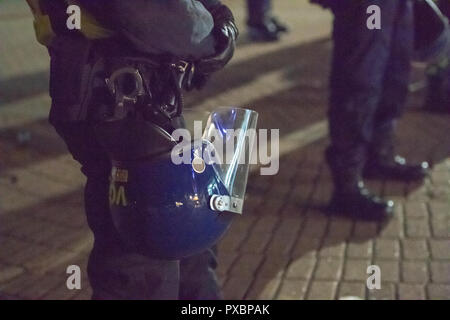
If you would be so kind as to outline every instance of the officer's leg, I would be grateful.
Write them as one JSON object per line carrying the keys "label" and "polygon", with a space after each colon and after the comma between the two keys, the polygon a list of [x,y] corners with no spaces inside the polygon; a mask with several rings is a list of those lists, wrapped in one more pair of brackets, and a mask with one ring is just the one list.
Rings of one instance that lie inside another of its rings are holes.
{"label": "officer's leg", "polygon": [[426,110],[433,111],[441,111],[450,110],[449,105],[450,101],[449,96],[449,60],[450,59],[446,58],[436,63],[430,64],[427,68],[426,72],[427,80],[427,94],[424,107]]}
{"label": "officer's leg", "polygon": [[[361,175],[366,159],[367,147],[371,140],[376,111],[379,105],[383,87],[383,80],[389,57],[389,52],[397,2],[392,1],[362,1],[352,7],[344,8],[335,11],[334,32],[333,31],[334,47],[332,69],[330,81],[330,98],[329,121],[331,144],[326,153],[327,159],[333,175],[335,189],[330,208],[341,213],[351,214],[361,218],[374,219],[383,218],[392,211],[392,203],[387,203],[371,195],[363,187]],[[367,8],[371,4],[378,4],[382,10],[382,30],[369,30],[366,24],[368,16],[366,12]]]}
{"label": "officer's leg", "polygon": [[272,16],[271,9],[272,9],[271,0],[247,0],[248,14],[248,19],[247,23],[249,28],[250,39],[257,41],[274,41],[279,39],[279,33],[285,32],[289,31],[288,30],[287,26],[280,22]]}
{"label": "officer's leg", "polygon": [[394,149],[393,145],[395,126],[396,120],[402,115],[408,93],[414,37],[413,28],[414,20],[412,2],[408,1],[400,1],[397,10],[395,26],[393,33],[393,38],[387,70],[385,74],[383,92],[381,101],[376,113],[372,139],[369,149],[368,160],[365,170],[365,176],[406,179],[421,179],[426,175],[427,163],[423,163],[418,165],[407,165],[405,159],[394,155]]}
{"label": "officer's leg", "polygon": [[[440,112],[445,111],[449,112],[450,110],[450,55],[441,59],[437,62],[429,65],[426,71],[427,79],[427,95],[424,107],[426,110]],[[448,18],[450,18],[450,1],[446,0],[440,0],[438,4],[443,14]]]}
{"label": "officer's leg", "polygon": [[270,17],[271,5],[271,0],[247,0],[248,16],[248,23],[251,25],[255,25],[263,23],[264,21]]}
{"label": "officer's leg", "polygon": [[217,265],[216,248],[213,248],[195,256],[189,257],[180,261],[180,299],[185,300],[189,300],[193,299],[198,300],[218,300],[223,298],[221,291],[215,272]]}
{"label": "officer's leg", "polygon": [[93,299],[176,299],[178,295],[179,263],[175,261],[164,261],[152,260],[145,257],[127,252],[123,247],[113,225],[109,211],[109,178],[111,166],[108,157],[94,137],[93,129],[86,123],[56,123],[55,128],[65,141],[74,158],[82,164],[82,170],[87,178],[85,190],[85,207],[89,226],[93,232],[95,240],[93,249],[90,256],[88,266],[88,274],[93,292]]}
{"label": "officer's leg", "polygon": [[93,291],[93,300],[174,300],[178,299],[179,284],[179,261],[168,261],[151,259],[141,255],[126,252],[122,252],[115,254],[105,254],[99,251],[94,250],[91,254],[88,267],[89,277]]}

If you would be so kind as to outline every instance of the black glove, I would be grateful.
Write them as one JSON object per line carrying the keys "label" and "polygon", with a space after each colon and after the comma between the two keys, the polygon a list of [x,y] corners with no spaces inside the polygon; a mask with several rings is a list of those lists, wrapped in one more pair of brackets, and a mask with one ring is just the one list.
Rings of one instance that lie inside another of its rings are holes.
{"label": "black glove", "polygon": [[224,68],[234,55],[236,41],[239,34],[239,32],[235,24],[234,17],[230,9],[222,3],[211,8],[210,12],[214,20],[214,25],[213,34],[216,40],[216,54],[212,56],[204,58],[195,63],[195,70],[192,81],[192,86],[195,88],[200,89],[206,84],[207,80],[211,74]]}

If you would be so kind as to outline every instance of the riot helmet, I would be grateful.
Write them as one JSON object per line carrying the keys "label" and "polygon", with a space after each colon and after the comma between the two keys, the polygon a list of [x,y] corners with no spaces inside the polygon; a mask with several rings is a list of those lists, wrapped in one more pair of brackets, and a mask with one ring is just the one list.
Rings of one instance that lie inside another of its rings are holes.
{"label": "riot helmet", "polygon": [[[177,130],[170,134],[159,128],[151,132],[160,134],[160,138],[147,137],[161,144],[166,139],[166,147],[158,148],[161,152],[150,157],[139,151],[139,157],[126,158],[120,151],[121,159],[112,159],[113,166],[110,189],[110,200],[112,217],[117,230],[126,245],[132,250],[153,258],[162,259],[179,259],[205,250],[216,244],[227,230],[236,216],[242,213],[245,192],[258,115],[252,110],[236,108],[219,108],[210,114],[203,135],[190,141],[180,141]],[[174,157],[178,159],[189,159],[189,161],[174,161]]]}

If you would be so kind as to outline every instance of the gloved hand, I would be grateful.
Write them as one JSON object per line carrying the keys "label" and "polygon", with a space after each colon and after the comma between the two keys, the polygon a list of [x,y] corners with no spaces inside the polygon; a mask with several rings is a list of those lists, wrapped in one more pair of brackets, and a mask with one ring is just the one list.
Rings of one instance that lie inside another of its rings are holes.
{"label": "gloved hand", "polygon": [[210,12],[214,20],[214,28],[213,33],[216,39],[216,54],[212,56],[204,58],[196,62],[192,82],[192,87],[199,89],[203,87],[206,83],[211,74],[220,70],[225,67],[228,62],[230,61],[234,54],[236,42],[239,32],[235,24],[234,16],[229,8],[222,4],[218,4],[210,9]]}

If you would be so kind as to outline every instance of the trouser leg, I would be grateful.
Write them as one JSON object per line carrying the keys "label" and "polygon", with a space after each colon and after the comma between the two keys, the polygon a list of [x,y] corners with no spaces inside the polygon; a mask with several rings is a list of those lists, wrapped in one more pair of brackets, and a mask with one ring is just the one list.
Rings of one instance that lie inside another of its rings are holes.
{"label": "trouser leg", "polygon": [[[88,269],[88,274],[93,293],[92,298],[98,300],[167,300],[178,299],[179,273],[179,261],[167,261],[151,259],[141,255],[128,252],[120,241],[116,241],[111,234],[107,239],[100,231],[104,228],[94,227],[95,244],[89,258]],[[97,219],[105,209],[109,217],[109,203],[108,194],[109,178],[103,184],[102,180],[88,175],[85,195],[86,203],[86,211],[91,221],[90,225],[99,226],[98,223],[106,223]]]}
{"label": "trouser leg", "polygon": [[109,210],[109,178],[111,165],[108,157],[96,139],[91,127],[84,123],[59,123],[55,124],[58,133],[62,136],[74,158],[82,164],[82,171],[88,177],[85,189],[85,206],[88,223],[94,234],[94,247],[89,258],[88,269],[88,274],[93,293],[93,299],[177,299],[179,288],[179,261],[165,261],[146,258],[146,257],[128,252],[123,246],[118,235],[115,230]]}
{"label": "trouser leg", "polygon": [[450,110],[450,79],[449,58],[447,57],[437,63],[429,65],[426,71],[427,75],[427,94],[424,107],[428,110],[433,111],[441,111]]}
{"label": "trouser leg", "polygon": [[[392,35],[395,29],[396,15],[400,1],[389,1],[385,0],[373,1],[348,2],[344,7],[336,7],[334,11],[335,17],[333,34],[334,46],[330,87],[329,125],[331,145],[326,151],[326,157],[332,173],[335,189],[330,205],[332,211],[362,219],[377,220],[388,218],[392,213],[392,202],[386,202],[374,196],[364,188],[362,173],[367,157],[367,152],[372,141],[376,117],[383,93],[383,82],[388,68],[392,43]],[[382,14],[382,25],[381,30],[372,30],[367,28],[367,6],[376,4],[380,7]]]}
{"label": "trouser leg", "polygon": [[412,57],[414,44],[414,23],[413,4],[410,0],[398,1],[397,9],[393,12],[394,22],[392,33],[392,42],[386,71],[384,76],[383,83],[382,97],[376,110],[374,117],[372,134],[368,149],[368,160],[365,166],[364,174],[366,177],[394,179],[401,180],[422,180],[428,173],[429,164],[425,162],[410,164],[403,158],[394,154],[394,141],[396,121],[402,115],[405,105],[408,92]]}
{"label": "trouser leg", "polygon": [[[329,121],[331,144],[328,153],[328,159],[333,163],[332,170],[338,171],[342,168],[360,170],[366,159],[366,153],[372,138],[375,118],[383,93],[383,83],[389,62],[393,34],[398,4],[404,1],[392,1],[381,0],[377,1],[361,1],[352,8],[335,12],[334,29],[333,33],[334,45],[332,68],[330,79],[330,98]],[[382,15],[382,30],[369,30],[366,25],[367,14],[366,10],[369,4],[376,4],[381,7]]]}
{"label": "trouser leg", "polygon": [[255,25],[263,23],[266,19],[270,18],[271,6],[271,0],[247,0],[248,16],[248,23],[251,24],[255,24]]}
{"label": "trouser leg", "polygon": [[174,300],[178,299],[179,285],[179,261],[168,261],[151,259],[138,254],[123,252],[115,254],[103,254],[94,249],[89,259],[88,270],[94,300]]}
{"label": "trouser leg", "polygon": [[193,299],[198,300],[219,300],[223,298],[221,291],[215,272],[217,265],[216,248],[213,248],[200,254],[184,259],[180,261],[180,294],[179,298],[183,300],[189,300]]}
{"label": "trouser leg", "polygon": [[393,31],[392,42],[387,70],[383,81],[384,85],[383,87],[382,98],[376,111],[373,129],[372,139],[369,146],[369,156],[371,160],[380,161],[393,158],[393,143],[396,120],[401,116],[405,107],[408,91],[410,75],[414,38],[413,28],[414,24],[413,5],[411,1],[400,1],[395,17],[395,23]]}

